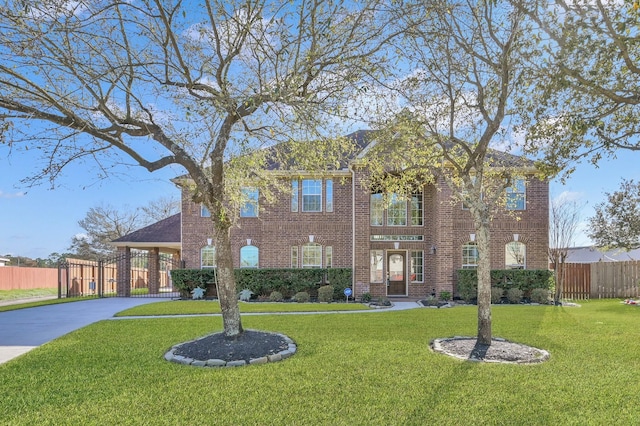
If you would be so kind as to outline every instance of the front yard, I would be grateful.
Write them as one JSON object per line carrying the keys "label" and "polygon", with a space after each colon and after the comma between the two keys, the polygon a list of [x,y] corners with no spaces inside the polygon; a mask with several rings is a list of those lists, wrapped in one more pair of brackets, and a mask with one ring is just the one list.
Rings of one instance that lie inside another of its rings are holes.
{"label": "front yard", "polygon": [[537,365],[479,364],[457,360],[428,350],[431,338],[476,334],[476,308],[471,306],[448,309],[419,309],[395,312],[366,312],[355,314],[280,315],[244,316],[245,328],[275,331],[288,335],[298,343],[297,355],[281,362],[231,369],[205,369],[164,362],[163,355],[172,345],[221,329],[220,317],[157,318],[103,321],[70,334],[0,366],[0,408],[3,424],[18,425],[45,424],[198,425],[227,424],[369,425],[376,424],[637,424],[640,360],[640,308],[611,300],[584,302],[580,308],[544,306],[497,306],[493,307],[494,335],[548,350],[551,354],[550,361]]}

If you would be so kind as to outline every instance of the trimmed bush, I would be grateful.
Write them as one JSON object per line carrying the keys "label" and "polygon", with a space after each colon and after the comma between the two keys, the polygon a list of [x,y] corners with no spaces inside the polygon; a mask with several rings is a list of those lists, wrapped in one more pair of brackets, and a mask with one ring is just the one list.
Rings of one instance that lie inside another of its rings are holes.
{"label": "trimmed bush", "polygon": [[191,292],[197,287],[205,289],[205,297],[217,297],[217,291],[215,281],[215,270],[210,268],[205,269],[174,269],[170,271],[173,286],[179,290],[181,298],[187,299],[191,299]]}
{"label": "trimmed bush", "polygon": [[535,288],[531,291],[530,300],[535,303],[546,304],[549,302],[550,295],[550,291],[546,289],[540,288]]}
{"label": "trimmed bush", "polygon": [[293,300],[299,303],[307,303],[310,301],[310,297],[309,293],[305,292],[299,292],[294,295]]}
{"label": "trimmed bush", "polygon": [[491,290],[491,302],[492,304],[496,304],[501,303],[504,292],[504,290],[500,288],[496,287],[492,287]]}
{"label": "trimmed bush", "polygon": [[[536,288],[551,289],[553,286],[553,273],[548,270],[517,270],[491,270],[491,286],[507,290],[511,288],[516,288],[522,291],[524,296],[530,296],[532,289]],[[477,297],[477,271],[472,269],[457,270],[457,294],[467,302],[471,301]]]}
{"label": "trimmed bush", "polygon": [[441,291],[439,296],[441,301],[449,301],[451,298],[451,293],[448,291]]}
{"label": "trimmed bush", "polygon": [[368,292],[366,292],[362,294],[361,298],[361,302],[366,303],[367,303],[371,302],[372,298],[372,295]]}
{"label": "trimmed bush", "polygon": [[279,302],[283,301],[284,297],[283,297],[282,293],[281,293],[277,291],[273,291],[269,296],[269,300],[272,302]]}
{"label": "trimmed bush", "polygon": [[333,286],[333,299],[339,300],[344,297],[344,289],[351,286],[352,278],[352,268],[317,268],[311,269],[289,268],[269,268],[259,269],[239,268],[234,271],[238,288],[245,288],[249,289],[259,296],[266,297],[274,291],[282,293],[285,298],[290,298],[298,292],[306,292],[315,297],[319,287],[329,284]]}
{"label": "trimmed bush", "polygon": [[320,287],[318,290],[318,301],[321,302],[326,302],[324,303],[332,302],[334,297],[334,287],[331,285],[327,285]]}
{"label": "trimmed bush", "polygon": [[523,295],[523,291],[517,288],[512,288],[508,289],[506,294],[507,298],[510,303],[520,303],[522,300]]}

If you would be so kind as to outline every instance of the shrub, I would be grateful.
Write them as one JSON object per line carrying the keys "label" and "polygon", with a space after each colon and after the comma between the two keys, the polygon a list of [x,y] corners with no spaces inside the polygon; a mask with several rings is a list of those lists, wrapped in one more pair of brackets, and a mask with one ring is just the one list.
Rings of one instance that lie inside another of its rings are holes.
{"label": "shrub", "polygon": [[504,292],[504,290],[500,288],[496,287],[491,287],[491,302],[492,304],[496,304],[501,303]]}
{"label": "shrub", "polygon": [[364,303],[369,303],[370,301],[371,303],[372,297],[370,293],[366,292],[367,293],[363,293],[361,297],[361,301]]}
{"label": "shrub", "polygon": [[541,288],[535,288],[531,291],[531,295],[530,298],[532,302],[537,303],[544,304],[548,303],[550,294],[549,290]]}
{"label": "shrub", "polygon": [[451,297],[451,293],[448,291],[441,291],[439,296],[441,301],[449,301]]}
{"label": "shrub", "polygon": [[327,285],[320,287],[318,290],[318,301],[321,302],[328,302],[326,303],[333,301],[334,291],[334,287],[331,285]]}
{"label": "shrub", "polygon": [[435,296],[429,295],[424,301],[424,302],[426,305],[427,306],[438,306],[438,301]]}
{"label": "shrub", "polygon": [[247,289],[243,289],[239,294],[239,299],[246,302],[249,301],[254,294],[251,290]]}
{"label": "shrub", "polygon": [[310,297],[309,293],[305,292],[300,292],[296,293],[294,297],[293,296],[294,301],[298,302],[299,303],[306,303],[310,301]]}
{"label": "shrub", "polygon": [[283,300],[283,296],[281,292],[275,291],[274,291],[270,293],[269,300],[272,302],[280,302]]}
{"label": "shrub", "polygon": [[507,290],[507,298],[510,303],[520,303],[522,299],[523,295],[523,291],[518,288],[511,288]]}
{"label": "shrub", "polygon": [[[524,295],[529,296],[533,288],[543,288],[550,289],[553,285],[553,272],[546,270],[514,270],[491,270],[490,274],[492,287],[497,287],[506,290],[513,288],[520,289]],[[457,294],[466,301],[471,301],[477,297],[477,270],[466,269],[457,271]]]}
{"label": "shrub", "polygon": [[170,272],[173,285],[175,287],[180,291],[181,298],[190,299],[193,290],[197,287],[205,289],[205,292],[208,297],[217,297],[217,291],[215,281],[215,269],[209,268],[204,269],[174,269]]}

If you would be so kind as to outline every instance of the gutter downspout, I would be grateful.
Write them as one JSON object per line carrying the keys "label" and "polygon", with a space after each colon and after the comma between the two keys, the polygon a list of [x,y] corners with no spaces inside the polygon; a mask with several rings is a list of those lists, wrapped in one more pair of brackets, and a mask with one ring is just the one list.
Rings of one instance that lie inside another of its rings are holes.
{"label": "gutter downspout", "polygon": [[355,262],[356,258],[355,239],[356,226],[355,205],[355,187],[356,189],[355,180],[355,172],[352,165],[349,165],[349,169],[351,173],[352,181],[352,206],[351,204],[352,212],[352,234],[351,238],[352,248],[352,294],[355,300],[356,296],[355,289],[355,275],[356,271]]}

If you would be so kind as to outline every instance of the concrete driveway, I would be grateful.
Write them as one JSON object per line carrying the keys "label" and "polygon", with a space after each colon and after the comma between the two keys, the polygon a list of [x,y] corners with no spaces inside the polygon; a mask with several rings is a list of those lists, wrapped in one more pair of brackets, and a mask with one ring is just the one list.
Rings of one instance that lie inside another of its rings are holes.
{"label": "concrete driveway", "polygon": [[66,334],[95,322],[113,317],[113,315],[122,310],[144,304],[166,300],[155,298],[127,298],[113,297],[87,300],[0,312],[0,363],[4,363],[39,346]]}

